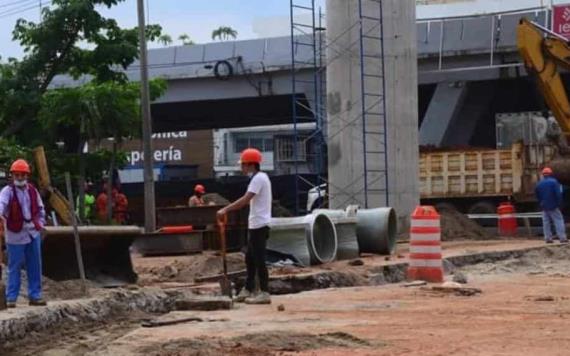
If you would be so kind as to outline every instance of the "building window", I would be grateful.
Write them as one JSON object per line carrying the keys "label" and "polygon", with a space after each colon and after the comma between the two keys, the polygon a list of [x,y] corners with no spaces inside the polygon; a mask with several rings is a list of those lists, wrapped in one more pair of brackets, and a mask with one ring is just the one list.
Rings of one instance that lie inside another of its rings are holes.
{"label": "building window", "polygon": [[[298,137],[296,143],[294,136],[279,136],[275,138],[276,153],[276,160],[279,162],[305,162],[307,158],[306,140],[302,137]],[[297,146],[297,157],[295,157],[295,143]]]}
{"label": "building window", "polygon": [[264,151],[263,142],[264,141],[263,138],[250,138],[249,141],[250,148],[255,148],[261,151]]}
{"label": "building window", "polygon": [[274,148],[274,142],[273,138],[266,138],[264,141],[264,152],[273,152]]}
{"label": "building window", "polygon": [[244,149],[251,148],[255,148],[263,152],[273,152],[273,144],[274,146],[273,138],[263,138],[243,137],[239,137],[235,139],[235,153],[241,153]]}
{"label": "building window", "polygon": [[247,138],[237,138],[235,141],[235,153],[241,153],[241,152],[249,147],[249,139]]}

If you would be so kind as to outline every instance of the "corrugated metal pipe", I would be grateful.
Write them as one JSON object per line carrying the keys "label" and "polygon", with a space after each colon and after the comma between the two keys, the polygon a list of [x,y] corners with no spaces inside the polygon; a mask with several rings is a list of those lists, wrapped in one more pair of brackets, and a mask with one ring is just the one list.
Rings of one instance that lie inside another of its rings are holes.
{"label": "corrugated metal pipe", "polygon": [[273,218],[270,227],[270,237],[267,244],[268,249],[292,256],[300,263],[305,266],[314,265],[331,262],[336,259],[338,245],[336,228],[331,219],[326,214],[312,214],[303,217],[287,218]]}

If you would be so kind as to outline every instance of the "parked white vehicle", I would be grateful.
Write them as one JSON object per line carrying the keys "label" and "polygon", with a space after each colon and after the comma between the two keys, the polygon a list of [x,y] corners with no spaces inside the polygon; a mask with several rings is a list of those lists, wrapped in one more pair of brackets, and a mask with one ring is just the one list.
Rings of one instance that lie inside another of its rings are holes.
{"label": "parked white vehicle", "polygon": [[307,201],[307,213],[317,209],[325,207],[327,200],[327,184],[323,184],[313,188],[308,192]]}

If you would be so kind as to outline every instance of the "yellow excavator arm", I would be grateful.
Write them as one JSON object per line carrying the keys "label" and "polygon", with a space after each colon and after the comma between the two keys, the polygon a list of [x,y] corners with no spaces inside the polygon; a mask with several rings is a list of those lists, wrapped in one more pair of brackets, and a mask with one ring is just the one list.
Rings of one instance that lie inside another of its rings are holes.
{"label": "yellow excavator arm", "polygon": [[570,103],[559,70],[561,68],[570,69],[570,46],[567,40],[545,28],[526,19],[521,19],[517,29],[517,46],[528,73],[536,76],[539,88],[542,93],[546,103],[552,112],[562,131],[566,136],[570,136]]}

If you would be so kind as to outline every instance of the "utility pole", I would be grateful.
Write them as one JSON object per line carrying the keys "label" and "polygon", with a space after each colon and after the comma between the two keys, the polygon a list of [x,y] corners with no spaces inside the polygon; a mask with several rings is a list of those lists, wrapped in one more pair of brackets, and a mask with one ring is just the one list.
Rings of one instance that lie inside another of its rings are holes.
{"label": "utility pole", "polygon": [[148,66],[145,18],[145,9],[144,0],[137,0],[140,50],[140,66],[141,88],[141,109],[143,125],[143,133],[142,137],[144,157],[144,186],[145,230],[147,234],[156,231],[154,177],[153,166],[152,143],[152,127],[150,105],[148,70]]}

